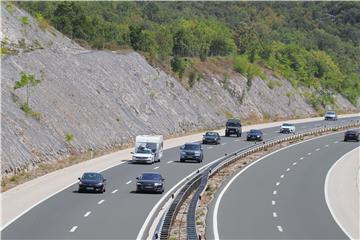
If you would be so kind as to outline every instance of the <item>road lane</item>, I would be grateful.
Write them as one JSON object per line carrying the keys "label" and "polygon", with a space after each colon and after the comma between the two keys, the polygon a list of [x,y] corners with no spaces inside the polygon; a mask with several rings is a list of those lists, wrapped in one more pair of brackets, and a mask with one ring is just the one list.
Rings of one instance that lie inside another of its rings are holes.
{"label": "road lane", "polygon": [[[217,219],[219,239],[342,239],[347,238],[332,217],[326,203],[324,193],[324,187],[326,175],[332,164],[336,161],[345,153],[359,146],[357,142],[342,142],[344,132],[333,135],[319,138],[315,140],[307,141],[279,151],[257,162],[245,170],[235,179],[224,193],[216,196],[222,195],[221,202],[217,199],[212,203],[207,220],[208,229],[206,234],[209,239],[214,238],[213,218]],[[213,216],[215,201],[219,201],[218,216]]]}

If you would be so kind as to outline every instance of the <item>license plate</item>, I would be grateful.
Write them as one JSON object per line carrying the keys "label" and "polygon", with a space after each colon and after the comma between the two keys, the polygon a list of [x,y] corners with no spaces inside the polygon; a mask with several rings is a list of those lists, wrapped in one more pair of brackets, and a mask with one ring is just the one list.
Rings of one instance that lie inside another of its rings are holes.
{"label": "license plate", "polygon": [[86,187],[87,190],[93,190],[95,188],[91,187]]}
{"label": "license plate", "polygon": [[154,188],[151,186],[145,186],[145,188],[150,189]]}

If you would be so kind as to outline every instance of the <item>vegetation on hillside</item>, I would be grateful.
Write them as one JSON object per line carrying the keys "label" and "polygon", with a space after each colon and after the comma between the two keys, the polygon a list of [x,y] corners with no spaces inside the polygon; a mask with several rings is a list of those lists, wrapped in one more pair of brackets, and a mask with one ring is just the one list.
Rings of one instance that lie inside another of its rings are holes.
{"label": "vegetation on hillside", "polygon": [[314,105],[323,106],[332,102],[332,92],[340,92],[354,103],[360,95],[360,2],[355,2],[18,2],[17,4],[26,9],[39,19],[46,19],[59,30],[70,37],[97,49],[109,49],[130,48],[144,52],[152,58],[162,62],[171,62],[172,69],[181,76],[187,66],[183,58],[198,57],[203,61],[209,56],[227,56],[234,60],[234,69],[251,77],[255,75],[261,76],[262,72],[255,65],[260,65],[268,68],[290,80],[293,86],[305,86],[317,91],[318,95],[308,94],[308,98]]}

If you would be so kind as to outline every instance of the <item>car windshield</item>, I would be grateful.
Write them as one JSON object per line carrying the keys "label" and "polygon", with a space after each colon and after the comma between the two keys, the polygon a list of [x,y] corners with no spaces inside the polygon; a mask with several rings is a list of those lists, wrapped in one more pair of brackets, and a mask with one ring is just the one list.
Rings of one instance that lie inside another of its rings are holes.
{"label": "car windshield", "polygon": [[335,112],[328,112],[325,114],[330,115],[335,115]]}
{"label": "car windshield", "polygon": [[240,123],[238,122],[227,122],[227,124],[226,125],[230,127],[239,127],[240,125]]}
{"label": "car windshield", "polygon": [[154,173],[145,173],[147,174],[142,174],[139,179],[144,180],[161,180],[161,175]]}
{"label": "car windshield", "polygon": [[291,124],[284,123],[283,126],[293,126],[295,125]]}
{"label": "car windshield", "polygon": [[152,150],[151,149],[140,146],[136,151],[136,153],[151,154],[152,152]]}
{"label": "car windshield", "polygon": [[206,136],[215,136],[218,135],[214,132],[208,132],[207,131]]}
{"label": "car windshield", "polygon": [[347,130],[346,134],[357,134],[359,132],[352,130],[348,131]]}
{"label": "car windshield", "polygon": [[200,150],[200,145],[196,144],[185,144],[184,149],[187,150]]}
{"label": "car windshield", "polygon": [[253,129],[249,131],[251,132],[249,133],[260,134],[262,133],[260,132],[262,131]]}
{"label": "car windshield", "polygon": [[84,173],[82,177],[83,180],[99,180],[101,179],[101,175],[100,175],[96,173]]}

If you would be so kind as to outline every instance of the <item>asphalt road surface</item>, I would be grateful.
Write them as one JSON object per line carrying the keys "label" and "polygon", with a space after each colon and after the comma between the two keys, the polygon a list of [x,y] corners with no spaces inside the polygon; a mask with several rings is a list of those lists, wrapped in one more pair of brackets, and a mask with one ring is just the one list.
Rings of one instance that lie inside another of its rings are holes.
{"label": "asphalt road surface", "polygon": [[[279,151],[253,164],[234,178],[233,182],[228,181],[220,192],[228,187],[222,194],[218,193],[217,198],[213,201],[211,209],[207,219],[209,228],[207,230],[208,239],[214,239],[214,227],[213,223],[217,221],[218,238],[223,239],[346,239],[347,237],[334,220],[326,204],[324,189],[326,174],[333,164],[346,153],[359,146],[359,142],[343,142],[344,133],[337,134],[319,138],[301,143]],[[218,200],[218,214],[214,217],[214,209]]]}
{"label": "asphalt road surface", "polygon": [[[229,137],[222,137],[221,145],[204,145],[204,161],[200,163],[179,163],[179,147],[166,150],[160,163],[152,165],[138,165],[127,163],[122,164],[103,172],[104,177],[108,180],[106,193],[102,194],[82,193],[77,193],[77,185],[74,185],[55,195],[38,205],[16,220],[2,231],[2,239],[135,239],[150,211],[163,195],[159,194],[142,194],[134,192],[136,183],[135,178],[143,172],[153,171],[160,172],[165,179],[165,192],[196,169],[224,155],[254,143],[244,141],[246,133],[241,138]],[[343,121],[355,118],[347,118],[336,122],[320,121],[301,124],[296,125],[298,131],[318,126],[322,124],[339,124]],[[265,140],[279,135],[279,127],[263,129]],[[43,184],[52,184],[48,182]]]}

